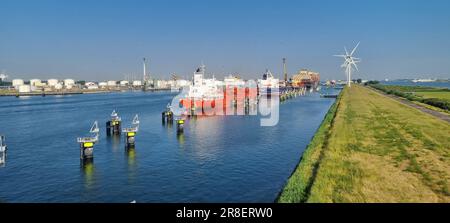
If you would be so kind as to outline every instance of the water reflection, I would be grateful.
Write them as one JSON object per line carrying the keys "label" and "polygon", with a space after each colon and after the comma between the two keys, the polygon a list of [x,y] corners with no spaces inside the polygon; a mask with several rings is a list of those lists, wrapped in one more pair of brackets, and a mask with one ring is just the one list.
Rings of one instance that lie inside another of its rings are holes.
{"label": "water reflection", "polygon": [[86,188],[92,188],[93,184],[94,186],[95,180],[94,176],[95,168],[93,158],[89,158],[91,159],[81,159],[80,162],[81,169],[84,177],[85,183],[86,184],[84,184]]}
{"label": "water reflection", "polygon": [[120,146],[120,137],[121,139],[120,135],[111,135],[107,137],[111,140],[107,140],[107,145],[111,147],[114,152],[117,152],[119,150]]}
{"label": "water reflection", "polygon": [[184,133],[178,133],[177,136],[177,140],[179,141],[179,145],[183,146],[185,142],[185,138]]}
{"label": "water reflection", "polygon": [[18,96],[19,99],[26,99],[24,100],[28,99],[31,99],[33,97],[29,96]]}
{"label": "water reflection", "polygon": [[197,158],[202,159],[213,159],[217,156],[217,152],[215,149],[217,145],[226,144],[225,141],[228,140],[224,138],[224,132],[226,116],[214,116],[212,117],[205,117],[203,120],[201,116],[197,121],[189,123],[189,127],[190,139],[194,145],[199,145],[194,147],[193,148],[193,153]]}
{"label": "water reflection", "polygon": [[0,152],[0,167],[4,167],[6,164],[6,152]]}
{"label": "water reflection", "polygon": [[134,180],[136,177],[136,153],[135,146],[125,146],[125,155],[128,165],[128,179],[130,180]]}

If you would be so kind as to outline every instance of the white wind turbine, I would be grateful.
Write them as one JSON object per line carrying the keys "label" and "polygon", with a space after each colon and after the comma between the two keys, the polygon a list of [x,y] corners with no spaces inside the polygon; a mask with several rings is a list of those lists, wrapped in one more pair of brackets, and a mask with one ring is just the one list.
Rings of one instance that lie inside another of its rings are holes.
{"label": "white wind turbine", "polygon": [[345,55],[333,55],[335,56],[344,58],[344,63],[340,66],[345,69],[347,77],[347,81],[349,88],[351,85],[351,77],[352,67],[353,65],[358,72],[358,68],[356,64],[356,63],[360,62],[360,59],[355,57],[353,57],[353,55],[355,52],[360,43],[358,41],[358,43],[353,49],[350,54],[348,52],[346,48],[347,47],[344,47],[345,53]]}

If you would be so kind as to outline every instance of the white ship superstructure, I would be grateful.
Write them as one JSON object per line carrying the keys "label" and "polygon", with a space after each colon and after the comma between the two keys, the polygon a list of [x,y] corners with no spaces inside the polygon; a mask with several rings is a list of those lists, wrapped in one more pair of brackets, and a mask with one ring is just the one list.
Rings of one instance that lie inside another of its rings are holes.
{"label": "white ship superstructure", "polygon": [[225,77],[223,83],[224,81],[223,85],[226,86],[243,87],[245,87],[246,83],[245,81],[235,76],[231,75]]}
{"label": "white ship superstructure", "polygon": [[194,74],[193,79],[192,85],[188,86],[189,89],[186,98],[197,100],[214,99],[218,99],[223,98],[223,90],[222,88],[223,82],[215,79],[214,77],[210,79],[204,79],[205,73],[205,66],[203,65],[198,68]]}
{"label": "white ship superstructure", "polygon": [[263,78],[262,79],[258,79],[258,83],[259,91],[261,95],[268,94],[278,94],[279,92],[279,79],[275,78],[274,77],[270,71],[271,70],[265,70],[267,71],[263,74]]}

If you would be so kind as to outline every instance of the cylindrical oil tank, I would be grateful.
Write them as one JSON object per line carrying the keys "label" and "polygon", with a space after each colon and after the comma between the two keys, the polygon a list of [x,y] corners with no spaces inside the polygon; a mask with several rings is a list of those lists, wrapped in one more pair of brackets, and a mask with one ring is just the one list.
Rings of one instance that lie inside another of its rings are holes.
{"label": "cylindrical oil tank", "polygon": [[102,88],[106,87],[107,86],[107,82],[99,82],[98,86]]}
{"label": "cylindrical oil tank", "polygon": [[40,86],[42,83],[40,79],[31,79],[30,81],[30,85],[33,86]]}
{"label": "cylindrical oil tank", "polygon": [[130,83],[129,82],[125,80],[121,80],[123,81],[120,81],[120,86],[126,86]]}
{"label": "cylindrical oil tank", "polygon": [[116,86],[117,82],[113,80],[111,80],[107,82],[107,85],[110,86]]}
{"label": "cylindrical oil tank", "polygon": [[23,85],[24,85],[24,81],[21,79],[14,79],[12,80],[12,84],[15,88],[16,87]]}
{"label": "cylindrical oil tank", "polygon": [[49,86],[53,86],[52,87],[58,84],[58,80],[56,79],[50,79],[47,81],[47,85]]}
{"label": "cylindrical oil tank", "polygon": [[20,85],[19,88],[19,92],[22,93],[27,93],[31,92],[31,86],[29,85]]}
{"label": "cylindrical oil tank", "polygon": [[75,81],[72,79],[65,79],[64,81],[64,85],[67,86],[71,86],[75,85]]}
{"label": "cylindrical oil tank", "polygon": [[138,80],[136,80],[132,82],[132,85],[135,86],[142,86],[142,81]]}
{"label": "cylindrical oil tank", "polygon": [[64,86],[60,83],[56,83],[58,84],[54,85],[54,88],[58,90],[62,89],[63,87]]}

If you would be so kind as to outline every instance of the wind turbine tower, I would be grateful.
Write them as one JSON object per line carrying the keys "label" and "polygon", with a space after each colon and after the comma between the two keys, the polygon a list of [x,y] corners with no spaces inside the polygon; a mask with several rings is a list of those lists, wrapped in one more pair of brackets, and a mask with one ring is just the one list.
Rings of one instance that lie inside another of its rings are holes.
{"label": "wind turbine tower", "polygon": [[358,43],[349,54],[345,46],[344,48],[345,52],[345,55],[335,55],[333,56],[345,58],[344,59],[344,63],[340,66],[343,68],[345,68],[345,70],[347,78],[347,84],[349,88],[351,85],[351,75],[353,67],[352,66],[358,71],[358,68],[356,64],[360,62],[360,58],[353,57],[353,55],[355,52],[360,43],[358,41]]}

